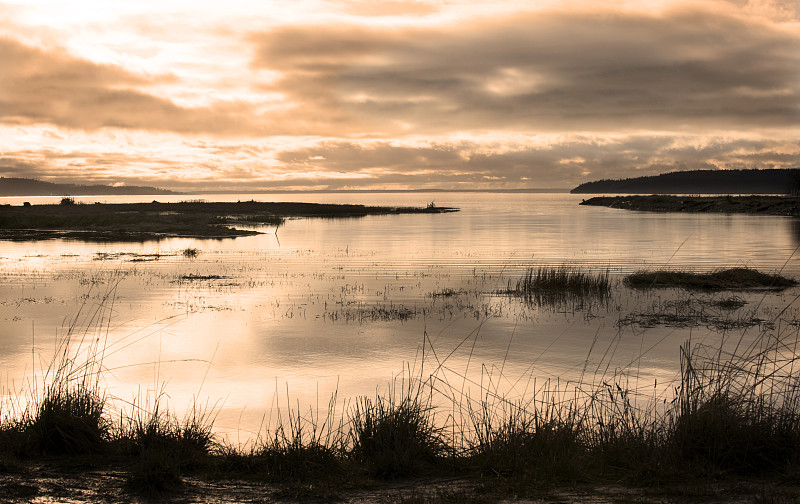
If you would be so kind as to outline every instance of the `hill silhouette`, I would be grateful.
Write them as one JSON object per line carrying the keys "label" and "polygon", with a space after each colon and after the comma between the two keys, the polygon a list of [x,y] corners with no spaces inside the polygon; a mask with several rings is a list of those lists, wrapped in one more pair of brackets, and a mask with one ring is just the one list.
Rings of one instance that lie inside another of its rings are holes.
{"label": "hill silhouette", "polygon": [[800,169],[795,169],[698,170],[671,172],[654,176],[649,176],[621,179],[605,179],[581,184],[570,191],[572,193],[587,193],[606,194],[610,193],[627,194],[795,194],[800,192]]}
{"label": "hill silhouette", "polygon": [[146,186],[123,186],[93,185],[61,184],[42,181],[36,179],[0,177],[0,196],[75,196],[98,195],[137,195],[160,194],[182,194],[178,192]]}

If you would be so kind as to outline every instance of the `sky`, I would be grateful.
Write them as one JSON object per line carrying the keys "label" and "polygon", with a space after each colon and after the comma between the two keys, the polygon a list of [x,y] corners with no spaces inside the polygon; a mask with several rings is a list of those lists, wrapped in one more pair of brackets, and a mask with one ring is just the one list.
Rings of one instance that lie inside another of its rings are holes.
{"label": "sky", "polygon": [[565,189],[593,179],[634,177],[678,170],[800,167],[800,0],[494,1],[448,0],[139,0],[132,2],[77,0],[0,0],[0,176],[92,184],[149,185],[182,191],[331,190],[362,189]]}

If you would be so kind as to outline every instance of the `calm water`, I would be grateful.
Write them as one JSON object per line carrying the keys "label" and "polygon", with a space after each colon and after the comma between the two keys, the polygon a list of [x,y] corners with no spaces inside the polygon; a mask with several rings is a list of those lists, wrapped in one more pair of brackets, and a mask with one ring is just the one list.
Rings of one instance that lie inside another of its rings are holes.
{"label": "calm water", "polygon": [[[179,414],[195,400],[215,406],[218,430],[240,441],[249,438],[288,401],[303,408],[326,404],[335,389],[341,401],[382,389],[399,373],[437,372],[442,387],[476,396],[488,387],[510,398],[526,397],[547,380],[599,379],[624,372],[641,384],[668,383],[678,371],[678,347],[688,339],[709,342],[751,340],[759,334],[759,328],[721,333],[703,326],[689,328],[621,326],[617,322],[627,315],[689,296],[678,291],[634,292],[617,283],[611,301],[584,309],[536,307],[497,293],[531,266],[570,264],[597,271],[611,270],[613,278],[646,267],[669,267],[704,270],[734,266],[748,266],[800,276],[800,224],[791,218],[713,215],[652,214],[579,206],[581,197],[565,194],[389,194],[200,195],[203,199],[226,201],[243,199],[426,206],[433,199],[437,205],[460,207],[461,212],[438,215],[411,215],[332,220],[291,220],[277,230],[263,227],[263,235],[227,240],[174,239],[142,243],[89,243],[74,241],[0,242],[0,379],[8,401],[25,401],[18,392],[46,369],[58,344],[71,331],[73,349],[99,339],[107,370],[103,383],[120,408],[135,398],[161,396]],[[788,305],[784,318],[793,318],[796,289],[781,293],[744,295],[749,304],[734,316],[755,315],[766,320]],[[58,198],[7,198],[1,203],[56,202]],[[85,197],[78,201],[137,201],[134,197]],[[201,251],[196,258],[185,258],[180,252],[190,246]],[[189,280],[187,274],[213,278]]]}

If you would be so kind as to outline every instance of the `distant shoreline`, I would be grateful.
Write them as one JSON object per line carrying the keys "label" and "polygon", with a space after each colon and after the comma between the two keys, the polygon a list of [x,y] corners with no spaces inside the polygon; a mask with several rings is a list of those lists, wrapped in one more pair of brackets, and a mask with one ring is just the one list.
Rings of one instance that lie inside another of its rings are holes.
{"label": "distant shoreline", "polygon": [[259,188],[246,188],[231,190],[205,190],[194,192],[176,191],[147,186],[121,186],[64,184],[47,182],[34,179],[0,177],[0,198],[11,197],[50,197],[77,196],[81,197],[126,196],[200,195],[249,194],[300,194],[315,193],[326,194],[403,193],[570,193],[569,188],[480,189],[455,189],[435,188],[413,189],[338,189],[298,190]]}
{"label": "distant shoreline", "polygon": [[658,212],[713,213],[788,216],[800,216],[800,197],[750,195],[752,196],[673,196],[663,195],[633,196],[611,196],[595,197],[582,201],[579,205],[590,206],[600,206],[619,209]]}
{"label": "distant shoreline", "polygon": [[191,201],[175,203],[102,203],[86,204],[76,203],[73,198],[63,198],[60,204],[38,205],[0,205],[0,240],[22,241],[61,238],[91,241],[147,241],[173,237],[196,238],[230,238],[260,234],[253,226],[279,226],[288,218],[351,218],[372,215],[386,215],[420,213],[433,214],[455,212],[457,208],[436,206],[432,203],[425,207],[370,206],[350,204],[330,204],[275,202],[203,202]]}
{"label": "distant shoreline", "polygon": [[337,190],[258,190],[236,191],[206,191],[195,193],[184,193],[188,194],[259,194],[312,194],[316,193],[325,194],[344,194],[393,193],[505,193],[536,193],[559,194],[566,194],[570,193],[570,189],[564,188],[557,188],[553,189],[359,189]]}

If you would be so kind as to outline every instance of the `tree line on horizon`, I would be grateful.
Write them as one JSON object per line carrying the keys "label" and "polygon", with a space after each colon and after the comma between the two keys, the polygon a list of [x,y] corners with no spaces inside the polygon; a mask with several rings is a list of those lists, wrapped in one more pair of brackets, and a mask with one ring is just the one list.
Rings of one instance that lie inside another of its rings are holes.
{"label": "tree line on horizon", "polygon": [[800,194],[800,167],[789,169],[769,169],[699,170],[679,171],[656,175],[621,179],[604,179],[580,184],[569,192],[573,193],[594,193],[605,194],[610,193],[633,194],[787,194],[796,195]]}
{"label": "tree line on horizon", "polygon": [[181,194],[174,191],[146,186],[127,186],[93,185],[65,184],[48,182],[35,179],[10,177],[0,177],[0,196],[61,196],[114,195],[174,194]]}

